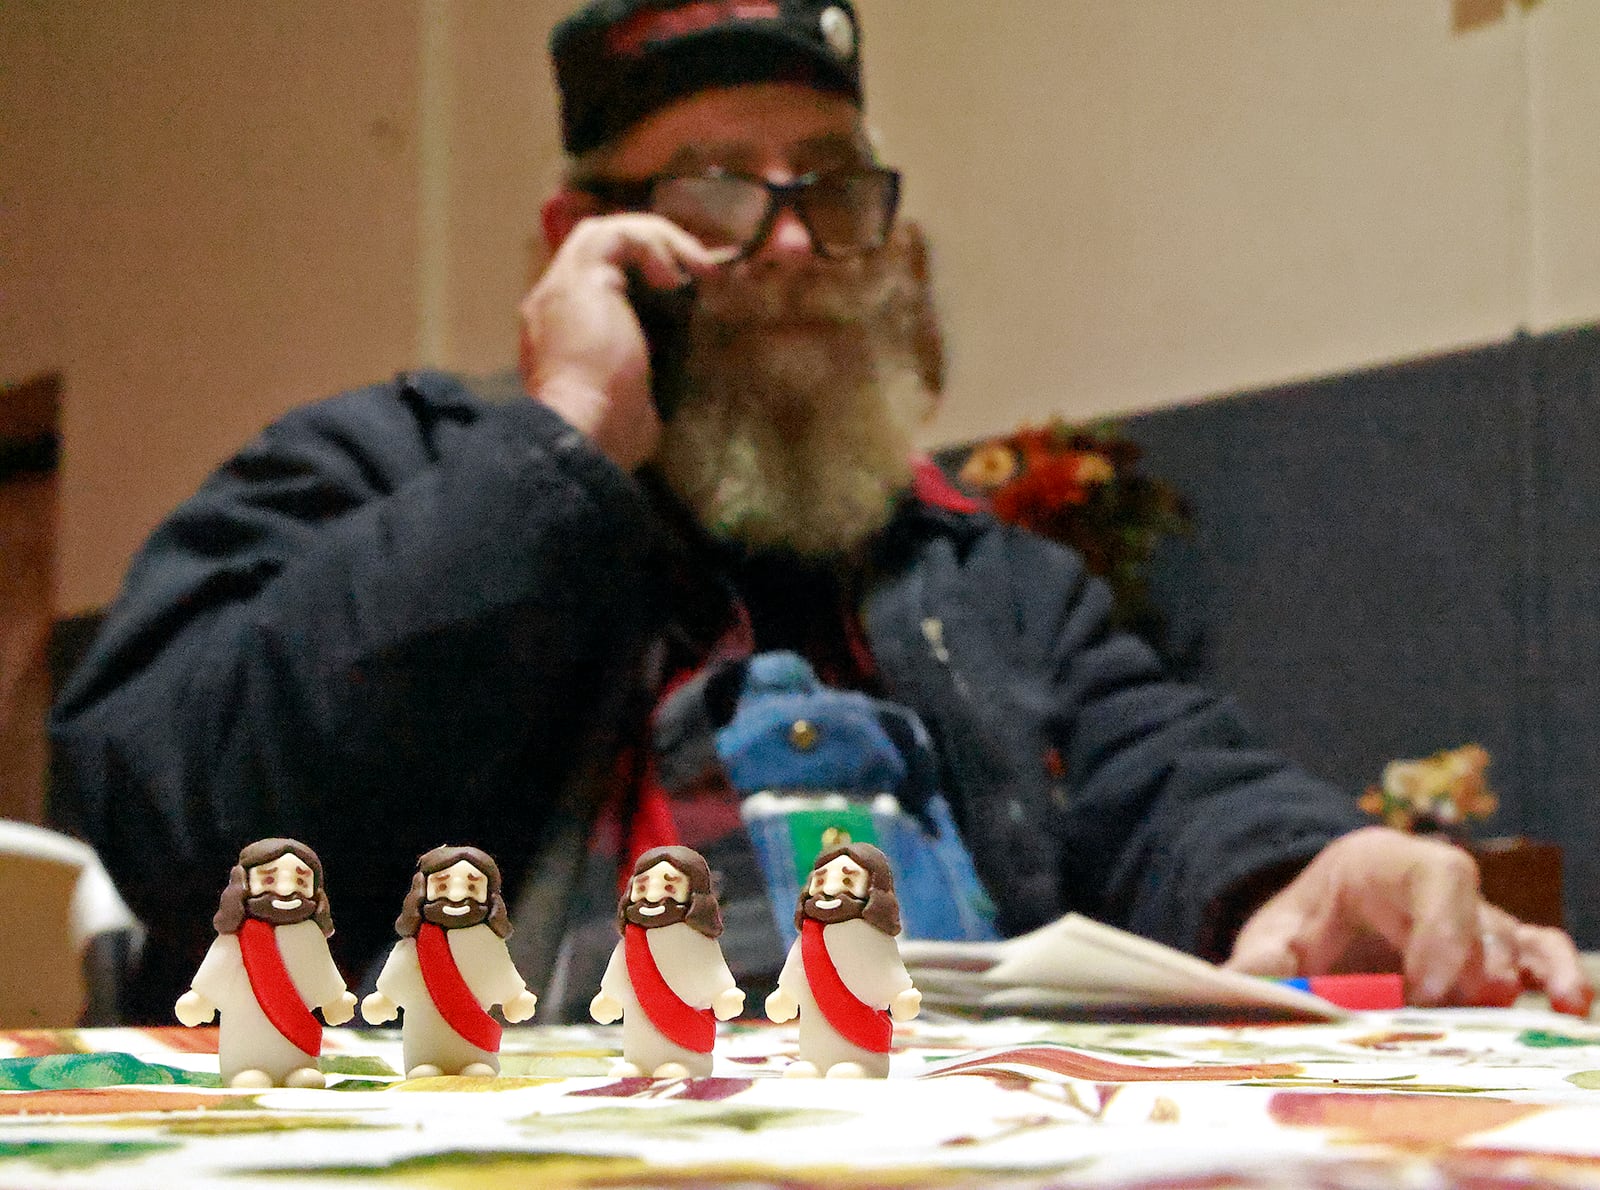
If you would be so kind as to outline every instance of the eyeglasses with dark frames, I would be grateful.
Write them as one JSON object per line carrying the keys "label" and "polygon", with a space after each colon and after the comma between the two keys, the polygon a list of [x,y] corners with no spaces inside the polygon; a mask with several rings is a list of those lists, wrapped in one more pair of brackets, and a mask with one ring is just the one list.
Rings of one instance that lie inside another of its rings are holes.
{"label": "eyeglasses with dark frames", "polygon": [[690,174],[666,174],[635,180],[597,178],[578,181],[573,186],[618,209],[647,211],[664,216],[697,237],[711,249],[734,249],[730,262],[750,256],[767,239],[784,208],[792,209],[810,236],[814,252],[827,259],[851,258],[883,247],[898,209],[901,175],[894,169],[873,166],[807,174],[780,184],[752,175],[719,169]]}

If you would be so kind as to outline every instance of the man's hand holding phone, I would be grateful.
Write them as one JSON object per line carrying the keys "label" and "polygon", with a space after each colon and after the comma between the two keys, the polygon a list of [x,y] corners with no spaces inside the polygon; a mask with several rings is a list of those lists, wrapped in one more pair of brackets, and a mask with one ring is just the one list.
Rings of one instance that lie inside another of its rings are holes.
{"label": "man's hand holding phone", "polygon": [[[680,293],[697,278],[714,272],[722,258],[665,218],[649,214],[619,214],[583,219],[567,236],[541,278],[522,302],[521,373],[525,389],[590,437],[616,464],[631,472],[653,455],[663,424],[651,391],[651,350],[629,287],[661,341],[655,354],[670,367],[680,362],[685,344],[670,342],[672,318],[686,313],[693,296]],[[652,303],[650,293],[678,294]]]}

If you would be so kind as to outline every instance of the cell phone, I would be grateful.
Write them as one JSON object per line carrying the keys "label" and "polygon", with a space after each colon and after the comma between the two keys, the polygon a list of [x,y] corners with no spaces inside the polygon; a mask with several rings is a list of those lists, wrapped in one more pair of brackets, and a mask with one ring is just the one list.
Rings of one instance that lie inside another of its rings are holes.
{"label": "cell phone", "polygon": [[670,418],[681,402],[687,382],[687,360],[689,352],[689,323],[696,296],[696,285],[691,279],[673,290],[653,287],[634,269],[626,271],[626,295],[640,323],[648,349],[651,374],[651,390],[658,414],[664,421]]}

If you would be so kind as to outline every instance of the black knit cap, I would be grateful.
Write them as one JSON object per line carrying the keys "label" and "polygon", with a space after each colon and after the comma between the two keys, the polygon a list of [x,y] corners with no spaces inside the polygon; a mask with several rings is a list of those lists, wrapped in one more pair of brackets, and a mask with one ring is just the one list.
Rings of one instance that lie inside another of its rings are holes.
{"label": "black knit cap", "polygon": [[763,82],[794,82],[845,95],[861,105],[860,28],[850,0],[593,0],[554,28],[549,44],[562,101],[563,147],[578,155],[606,144],[667,103],[705,89]]}

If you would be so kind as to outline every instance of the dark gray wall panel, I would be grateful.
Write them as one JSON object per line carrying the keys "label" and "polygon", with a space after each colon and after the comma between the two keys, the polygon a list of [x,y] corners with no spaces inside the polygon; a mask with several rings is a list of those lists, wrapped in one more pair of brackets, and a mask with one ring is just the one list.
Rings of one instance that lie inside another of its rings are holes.
{"label": "dark gray wall panel", "polygon": [[1239,700],[1271,743],[1356,796],[1388,760],[1478,741],[1490,751],[1502,808],[1479,834],[1525,834],[1564,845],[1566,918],[1581,947],[1600,949],[1600,327],[1589,327],[1397,366],[1155,411],[1123,423],[1145,450],[1149,469],[1190,498],[1198,521],[1195,540],[1164,546],[1153,577],[1153,595],[1168,620],[1168,652],[1178,671]]}
{"label": "dark gray wall panel", "polygon": [[1506,807],[1485,829],[1559,836],[1550,809],[1538,729],[1546,697],[1536,644],[1543,579],[1530,522],[1541,445],[1525,379],[1528,344],[1518,342],[1417,363],[1150,413],[1131,420],[1127,430],[1146,447],[1149,467],[1191,497],[1199,525],[1195,542],[1170,553],[1159,582],[1181,628],[1196,616],[1205,627],[1198,679],[1240,698],[1269,740],[1312,770],[1356,794],[1391,760],[1478,740],[1496,759],[1491,774]]}
{"label": "dark gray wall panel", "polygon": [[1529,751],[1539,768],[1540,791],[1523,809],[1526,831],[1564,844],[1567,917],[1584,946],[1600,946],[1600,702],[1600,329],[1591,328],[1527,342],[1527,398],[1538,415],[1530,538],[1542,578],[1530,626],[1529,655],[1542,679],[1533,687],[1538,699],[1530,727]]}

